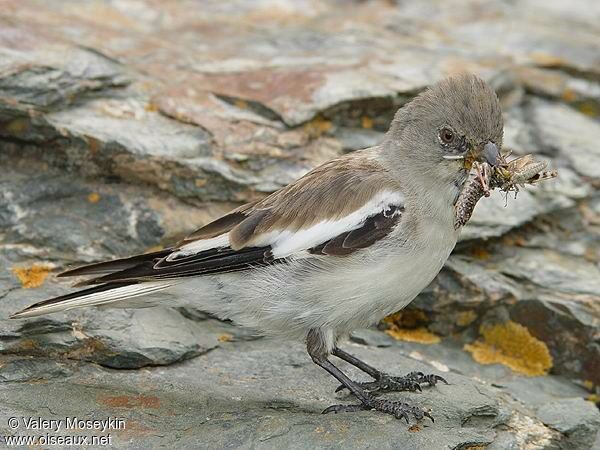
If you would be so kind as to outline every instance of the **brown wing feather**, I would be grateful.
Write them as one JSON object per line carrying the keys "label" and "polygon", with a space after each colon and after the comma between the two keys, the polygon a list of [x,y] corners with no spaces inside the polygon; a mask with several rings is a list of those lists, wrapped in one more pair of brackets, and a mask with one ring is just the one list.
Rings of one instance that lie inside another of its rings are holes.
{"label": "brown wing feather", "polygon": [[[368,202],[378,193],[384,190],[399,190],[398,184],[381,164],[364,152],[355,152],[316,168],[294,183],[274,193],[260,201],[245,204],[197,230],[182,241],[174,248],[151,254],[91,265],[66,272],[62,276],[89,275],[104,275],[83,283],[88,284],[123,282],[179,277],[243,270],[254,266],[274,263],[270,246],[257,244],[263,234],[275,230],[297,230],[325,220],[336,220],[357,210]],[[397,221],[378,215],[370,218],[358,229],[340,235],[312,249],[312,253],[341,256],[370,245],[389,233]],[[229,232],[230,247],[213,248],[188,255],[185,251],[175,257],[166,258],[192,242],[214,238]]]}
{"label": "brown wing feather", "polygon": [[170,248],[150,253],[142,254],[114,260],[90,264],[65,271],[57,275],[57,277],[68,277],[105,274],[127,269],[148,261],[157,261],[174,251]]}
{"label": "brown wing feather", "polygon": [[287,230],[294,231],[311,226],[325,220],[337,220],[357,210],[366,204],[378,193],[384,190],[400,190],[399,185],[379,162],[369,157],[363,152],[356,152],[317,167],[296,182],[272,194],[256,204],[247,213],[248,217],[230,231],[230,245],[237,249],[252,245],[260,240],[261,235],[276,230]]}
{"label": "brown wing feather", "polygon": [[232,230],[236,226],[240,224],[243,220],[247,218],[253,207],[259,201],[255,201],[243,205],[239,207],[219,218],[203,226],[184,238],[180,244],[185,244],[194,241],[208,239],[219,236]]}
{"label": "brown wing feather", "polygon": [[270,231],[286,229],[292,231],[313,225],[323,220],[336,220],[355,211],[372,199],[377,193],[385,189],[398,190],[399,186],[382,165],[362,150],[328,162],[314,169],[295,182],[275,192],[264,199],[243,205],[224,216],[200,228],[176,245],[180,247],[194,241],[213,238],[228,232],[230,244],[233,249],[239,249],[256,244],[261,235]]}

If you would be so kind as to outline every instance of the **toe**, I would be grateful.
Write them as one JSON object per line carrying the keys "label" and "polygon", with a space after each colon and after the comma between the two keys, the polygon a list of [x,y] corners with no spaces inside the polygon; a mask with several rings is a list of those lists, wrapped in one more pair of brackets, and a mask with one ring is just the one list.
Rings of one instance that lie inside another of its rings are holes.
{"label": "toe", "polygon": [[449,383],[442,377],[438,375],[432,374],[430,374],[424,377],[426,382],[431,386],[435,386],[440,381],[448,385]]}
{"label": "toe", "polygon": [[322,411],[322,414],[325,414],[334,413],[334,414],[346,412],[354,412],[362,410],[366,409],[365,408],[362,404],[358,404],[354,405],[333,405],[329,407]]}
{"label": "toe", "polygon": [[407,424],[409,424],[410,423],[408,415],[406,411],[404,410],[400,410],[402,411],[398,411],[393,415],[397,418],[395,419],[400,419],[404,418]]}
{"label": "toe", "polygon": [[414,382],[410,385],[409,386],[409,390],[413,392],[417,391],[422,392],[422,389],[419,383],[418,382]]}

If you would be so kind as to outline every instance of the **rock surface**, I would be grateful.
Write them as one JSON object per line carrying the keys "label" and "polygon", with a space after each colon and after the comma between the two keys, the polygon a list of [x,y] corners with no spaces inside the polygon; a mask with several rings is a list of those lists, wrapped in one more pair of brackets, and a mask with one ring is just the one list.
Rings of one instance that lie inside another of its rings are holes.
{"label": "rock surface", "polygon": [[[113,433],[116,447],[151,448],[172,445],[206,448],[484,448],[593,448],[597,434],[600,372],[600,83],[600,9],[596,3],[523,0],[518,2],[448,1],[421,2],[218,1],[132,0],[69,2],[57,0],[4,0],[0,9],[0,299],[0,435],[15,433],[6,427],[8,416],[100,418],[107,415],[124,417],[128,426]],[[160,248],[235,206],[274,191],[329,158],[378,143],[397,109],[433,81],[461,70],[476,72],[496,87],[505,112],[505,145],[517,154],[536,153],[560,173],[558,180],[521,191],[516,199],[496,195],[481,201],[445,269],[405,312],[380,326],[388,332],[361,329],[352,338],[351,351],[395,374],[418,368],[446,375],[452,384],[401,396],[432,409],[436,422],[410,427],[377,413],[325,416],[318,413],[334,401],[334,383],[308,360],[300,345],[266,340],[190,309],[84,310],[19,321],[6,320],[9,314],[33,302],[69,290],[53,273],[68,266]],[[527,373],[551,358],[549,375],[528,377],[507,367]],[[506,346],[492,345],[499,336]]]}
{"label": "rock surface", "polygon": [[[579,411],[576,424],[572,421],[561,422],[553,411],[582,392],[561,392],[559,386],[544,396],[556,402],[539,408],[549,425],[545,425],[532,410],[520,405],[504,390],[454,372],[444,373],[450,383],[419,393],[387,396],[401,398],[432,410],[436,423],[422,422],[408,426],[392,417],[366,412],[323,416],[320,412],[329,404],[354,401],[333,395],[336,384],[310,362],[302,346],[258,340],[250,342],[227,343],[207,354],[181,364],[138,371],[110,371],[95,365],[81,365],[68,360],[64,364],[71,372],[56,374],[42,384],[31,382],[28,360],[21,360],[21,380],[12,368],[11,397],[1,404],[4,417],[20,416],[25,411],[43,411],[43,416],[64,417],[73,415],[82,418],[113,416],[125,418],[125,430],[108,431],[117,447],[150,448],[164,445],[199,448],[336,448],[345,446],[387,448],[463,448],[489,445],[505,432],[521,442],[547,442],[546,448],[557,448],[567,442],[573,442],[575,431],[580,443],[594,438],[599,414],[592,405]],[[412,370],[432,371],[433,367],[408,355],[410,349],[394,344],[391,348],[381,349],[353,345],[350,350],[369,361],[385,361],[388,370],[400,373]],[[0,430],[9,433],[5,424],[0,424]],[[54,395],[45,394],[50,388]]]}

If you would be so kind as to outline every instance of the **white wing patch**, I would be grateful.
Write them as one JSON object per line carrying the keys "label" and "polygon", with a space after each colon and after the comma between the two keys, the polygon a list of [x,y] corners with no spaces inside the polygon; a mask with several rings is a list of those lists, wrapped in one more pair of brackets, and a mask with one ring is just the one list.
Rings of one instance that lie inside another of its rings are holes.
{"label": "white wing patch", "polygon": [[229,239],[229,232],[224,234],[210,239],[198,240],[182,246],[178,251],[174,252],[167,256],[166,261],[172,261],[179,258],[199,253],[208,250],[216,248],[222,248],[229,247],[230,244]]}
{"label": "white wing patch", "polygon": [[371,201],[349,215],[337,220],[324,220],[308,228],[296,231],[282,230],[277,230],[267,233],[256,241],[256,246],[271,245],[274,258],[283,258],[298,252],[312,248],[341,234],[361,227],[366,219],[381,212],[391,205],[400,206],[404,205],[404,198],[401,193],[393,191],[381,191]]}
{"label": "white wing patch", "polygon": [[[400,192],[386,190],[380,192],[362,207],[350,214],[337,220],[324,220],[308,228],[295,231],[285,230],[276,230],[265,233],[254,240],[254,246],[271,246],[273,258],[283,258],[307,250],[331,239],[341,234],[361,227],[366,219],[383,211],[391,205],[402,207],[404,203],[404,197]],[[229,247],[229,234],[225,234],[209,239],[195,241],[189,244],[184,245],[177,251],[168,256],[166,260],[170,261],[214,248]]]}

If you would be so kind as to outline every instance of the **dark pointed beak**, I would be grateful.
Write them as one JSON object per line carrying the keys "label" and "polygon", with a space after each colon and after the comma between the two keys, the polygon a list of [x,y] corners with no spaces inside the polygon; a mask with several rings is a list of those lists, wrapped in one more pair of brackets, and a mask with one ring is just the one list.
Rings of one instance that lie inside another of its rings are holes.
{"label": "dark pointed beak", "polygon": [[499,150],[495,143],[490,141],[484,145],[479,158],[481,162],[487,162],[490,166],[494,167],[498,164],[500,155]]}

